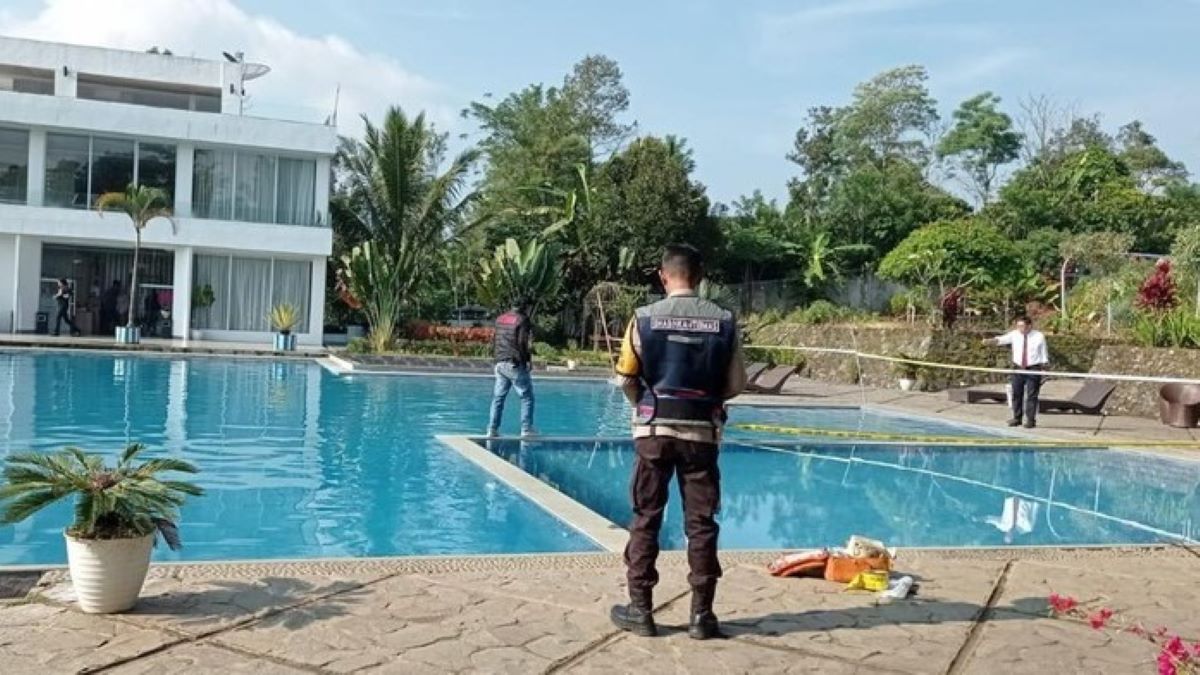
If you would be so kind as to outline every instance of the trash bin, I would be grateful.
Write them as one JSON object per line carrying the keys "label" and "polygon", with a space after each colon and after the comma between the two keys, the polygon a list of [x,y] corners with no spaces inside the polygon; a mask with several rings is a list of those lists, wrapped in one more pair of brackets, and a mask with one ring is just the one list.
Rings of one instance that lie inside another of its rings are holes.
{"label": "trash bin", "polygon": [[49,333],[49,314],[46,312],[37,312],[35,318],[35,333],[44,335]]}
{"label": "trash bin", "polygon": [[1174,427],[1185,428],[1194,428],[1200,420],[1200,386],[1180,383],[1170,383],[1162,386],[1159,392],[1159,403],[1160,421],[1164,424]]}

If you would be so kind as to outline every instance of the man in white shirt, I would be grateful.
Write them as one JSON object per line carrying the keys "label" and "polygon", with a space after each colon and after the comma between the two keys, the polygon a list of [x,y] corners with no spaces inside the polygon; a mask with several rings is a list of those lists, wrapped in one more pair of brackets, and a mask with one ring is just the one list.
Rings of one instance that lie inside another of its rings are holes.
{"label": "man in white shirt", "polygon": [[[1047,367],[1049,360],[1045,336],[1039,331],[1032,329],[1032,322],[1028,316],[1021,316],[1017,320],[1015,329],[996,338],[984,339],[986,345],[1011,346],[1013,367],[1025,371],[1042,371]],[[1039,403],[1039,397],[1043,376],[1036,374],[1014,373],[1011,377],[1013,417],[1007,422],[1009,426],[1022,425],[1030,429],[1035,427]]]}

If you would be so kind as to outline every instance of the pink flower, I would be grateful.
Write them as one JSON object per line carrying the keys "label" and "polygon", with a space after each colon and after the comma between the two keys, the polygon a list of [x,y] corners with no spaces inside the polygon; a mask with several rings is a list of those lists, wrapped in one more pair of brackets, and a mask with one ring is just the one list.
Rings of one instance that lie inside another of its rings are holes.
{"label": "pink flower", "polygon": [[1091,628],[1098,630],[1104,628],[1113,615],[1113,611],[1108,608],[1102,608],[1088,617]]}
{"label": "pink flower", "polygon": [[1056,593],[1052,593],[1048,599],[1050,605],[1053,612],[1057,614],[1064,614],[1078,606],[1078,601],[1071,597],[1067,596],[1062,596]]}
{"label": "pink flower", "polygon": [[1179,636],[1174,636],[1162,646],[1162,651],[1170,655],[1177,661],[1183,661],[1189,658],[1188,650]]}
{"label": "pink flower", "polygon": [[1168,654],[1164,652],[1157,657],[1158,671],[1159,675],[1177,675],[1178,671],[1173,658]]}

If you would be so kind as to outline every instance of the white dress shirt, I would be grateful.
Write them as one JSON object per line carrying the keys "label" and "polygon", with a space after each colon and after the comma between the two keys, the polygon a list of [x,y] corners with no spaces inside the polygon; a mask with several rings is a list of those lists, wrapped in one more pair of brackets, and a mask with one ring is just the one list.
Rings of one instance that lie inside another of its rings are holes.
{"label": "white dress shirt", "polygon": [[[1016,367],[1045,365],[1049,362],[1046,339],[1040,331],[1032,330],[1026,335],[1017,330],[1013,330],[996,338],[997,345],[1011,345],[1012,353],[1012,362]],[[1022,363],[1023,356],[1027,356],[1027,363]]]}

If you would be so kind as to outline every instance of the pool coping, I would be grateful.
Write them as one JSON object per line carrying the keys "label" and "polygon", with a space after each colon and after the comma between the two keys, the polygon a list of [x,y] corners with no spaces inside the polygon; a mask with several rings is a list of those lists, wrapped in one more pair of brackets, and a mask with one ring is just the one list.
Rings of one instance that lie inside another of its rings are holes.
{"label": "pool coping", "polygon": [[[609,553],[623,552],[628,536],[627,531],[579,502],[500,457],[474,441],[471,437],[458,435],[436,435],[435,439],[504,483],[550,515],[583,535]],[[496,438],[500,441],[521,440],[510,438]]]}

